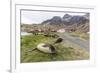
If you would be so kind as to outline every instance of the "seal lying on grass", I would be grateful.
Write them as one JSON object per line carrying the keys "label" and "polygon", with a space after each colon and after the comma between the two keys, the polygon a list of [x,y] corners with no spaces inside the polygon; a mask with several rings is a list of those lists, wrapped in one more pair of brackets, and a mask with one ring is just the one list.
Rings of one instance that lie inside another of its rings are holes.
{"label": "seal lying on grass", "polygon": [[[45,43],[41,43],[37,45],[37,47],[29,51],[30,52],[36,50],[38,50],[45,53],[56,54],[57,53],[55,47],[53,45]],[[58,38],[54,43],[55,44],[61,43],[63,40],[62,38]]]}
{"label": "seal lying on grass", "polygon": [[37,49],[45,53],[47,53],[56,54],[56,50],[54,46],[50,44],[49,44],[42,43],[38,44],[36,49]]}
{"label": "seal lying on grass", "polygon": [[36,50],[40,51],[44,53],[48,53],[53,55],[57,53],[55,47],[53,45],[44,43],[41,43],[37,45],[37,47],[27,52],[31,52],[35,50]]}
{"label": "seal lying on grass", "polygon": [[54,43],[55,44],[60,43],[64,40],[62,38],[58,38]]}

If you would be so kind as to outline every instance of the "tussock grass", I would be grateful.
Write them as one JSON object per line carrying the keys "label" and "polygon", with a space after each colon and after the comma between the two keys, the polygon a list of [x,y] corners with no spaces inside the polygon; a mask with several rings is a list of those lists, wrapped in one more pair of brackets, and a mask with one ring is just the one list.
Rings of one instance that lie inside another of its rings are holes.
{"label": "tussock grass", "polygon": [[37,62],[41,62],[56,61],[61,61],[76,60],[84,60],[89,59],[89,53],[86,51],[78,47],[72,46],[70,45],[74,45],[69,42],[70,43],[66,44],[66,46],[63,45],[64,43],[54,45],[57,51],[57,54],[53,56],[49,54],[44,53],[37,50],[31,51],[33,52],[28,52],[28,51],[33,49],[37,47],[36,46],[40,43],[51,43],[51,44],[57,39],[52,37],[47,37],[43,35],[29,35],[25,36],[21,36],[21,63],[26,63]]}

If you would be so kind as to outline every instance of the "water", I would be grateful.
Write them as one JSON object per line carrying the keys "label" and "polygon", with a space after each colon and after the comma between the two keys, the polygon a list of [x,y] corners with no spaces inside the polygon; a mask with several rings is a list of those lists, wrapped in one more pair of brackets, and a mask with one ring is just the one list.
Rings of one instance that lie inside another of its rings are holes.
{"label": "water", "polygon": [[21,32],[21,35],[31,35],[31,33],[23,32]]}

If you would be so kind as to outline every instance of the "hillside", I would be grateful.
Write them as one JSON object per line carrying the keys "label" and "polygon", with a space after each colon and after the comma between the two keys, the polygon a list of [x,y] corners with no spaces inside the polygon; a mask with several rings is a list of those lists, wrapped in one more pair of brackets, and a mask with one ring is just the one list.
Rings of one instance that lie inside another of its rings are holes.
{"label": "hillside", "polygon": [[49,19],[46,20],[41,23],[42,24],[45,26],[49,26],[47,25],[51,26],[49,25],[53,26],[51,25],[56,26],[59,28],[58,26],[62,27],[60,28],[65,28],[67,30],[68,28],[71,32],[73,30],[74,31],[85,32],[83,33],[89,32],[89,13],[85,13],[87,14],[81,16],[77,15],[71,16],[73,15],[65,14],[62,18],[59,16],[54,16],[53,18]]}

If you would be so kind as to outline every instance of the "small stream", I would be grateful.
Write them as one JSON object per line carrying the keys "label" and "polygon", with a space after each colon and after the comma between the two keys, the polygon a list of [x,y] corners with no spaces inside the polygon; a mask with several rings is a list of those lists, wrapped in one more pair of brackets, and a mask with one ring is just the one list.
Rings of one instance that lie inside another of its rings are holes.
{"label": "small stream", "polygon": [[31,35],[33,33],[21,32],[21,34],[22,36],[27,35]]}

